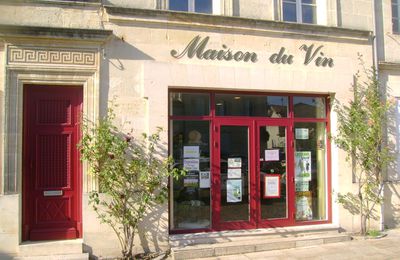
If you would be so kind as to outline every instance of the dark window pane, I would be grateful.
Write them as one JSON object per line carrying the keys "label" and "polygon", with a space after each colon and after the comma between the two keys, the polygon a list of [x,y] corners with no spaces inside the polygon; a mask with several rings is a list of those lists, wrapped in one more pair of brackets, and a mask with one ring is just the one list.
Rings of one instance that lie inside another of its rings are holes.
{"label": "dark window pane", "polygon": [[324,98],[316,97],[294,97],[294,116],[296,117],[307,118],[324,118],[326,117],[325,106],[325,100]]}
{"label": "dark window pane", "polygon": [[394,18],[398,18],[398,6],[396,5],[392,5],[392,17]]}
{"label": "dark window pane", "polygon": [[195,3],[195,12],[202,13],[212,13],[212,0],[196,0]]}
{"label": "dark window pane", "polygon": [[249,218],[249,163],[249,134],[248,127],[244,126],[221,126],[221,149],[220,154],[221,184],[220,190],[221,198],[221,202],[220,217],[221,221],[247,221]]}
{"label": "dark window pane", "polygon": [[277,118],[282,117],[287,117],[288,106],[288,102],[287,97],[277,96],[259,96],[245,95],[223,94],[217,94],[215,99],[216,105],[216,115],[221,116],[250,116],[273,117]]}
{"label": "dark window pane", "polygon": [[182,11],[188,11],[188,0],[169,0],[169,10]]}
{"label": "dark window pane", "polygon": [[209,115],[210,108],[209,94],[197,93],[170,93],[170,115],[179,116],[200,116]]}
{"label": "dark window pane", "polygon": [[393,32],[398,33],[399,31],[399,24],[398,20],[394,19],[392,19],[393,27]]}
{"label": "dark window pane", "polygon": [[311,4],[315,5],[315,0],[302,0],[302,3],[305,4]]}
{"label": "dark window pane", "polygon": [[293,22],[297,22],[296,8],[296,4],[288,3],[284,2],[283,5],[283,20],[286,21]]}
{"label": "dark window pane", "polygon": [[302,22],[305,23],[316,23],[316,8],[315,6],[307,5],[303,5],[302,8]]}
{"label": "dark window pane", "polygon": [[181,169],[186,167],[187,171],[186,175],[172,181],[172,192],[173,202],[172,206],[173,216],[171,225],[173,229],[183,229],[206,228],[210,227],[210,157],[209,134],[210,125],[209,121],[179,121],[175,120],[171,122],[172,134],[171,138],[172,148],[172,155],[175,163],[174,167]]}

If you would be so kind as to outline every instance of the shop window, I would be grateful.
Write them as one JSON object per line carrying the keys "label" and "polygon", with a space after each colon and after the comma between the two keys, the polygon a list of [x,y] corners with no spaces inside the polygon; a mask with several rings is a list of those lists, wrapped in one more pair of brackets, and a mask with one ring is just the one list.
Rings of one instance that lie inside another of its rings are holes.
{"label": "shop window", "polygon": [[185,121],[173,120],[170,124],[172,128],[172,148],[175,167],[187,170],[186,176],[181,177],[177,180],[173,180],[172,187],[172,206],[173,210],[172,215],[172,223],[173,229],[188,229],[209,228],[211,222],[210,218],[211,214],[210,205],[210,170],[209,121]]}
{"label": "shop window", "polygon": [[287,117],[288,105],[288,98],[281,96],[240,95],[228,94],[216,94],[215,101],[216,116],[255,116],[275,118]]}
{"label": "shop window", "polygon": [[400,26],[399,25],[399,17],[400,7],[399,0],[393,0],[391,1],[392,11],[392,27],[393,33],[399,33]]}
{"label": "shop window", "polygon": [[213,5],[212,0],[169,0],[169,10],[180,11],[188,12],[205,13],[209,14],[213,13]]}
{"label": "shop window", "polygon": [[326,116],[326,110],[325,99],[320,97],[294,97],[294,116],[300,118],[325,118]]}
{"label": "shop window", "polygon": [[282,0],[282,15],[283,21],[303,23],[317,24],[317,7],[316,0]]}
{"label": "shop window", "polygon": [[210,101],[209,94],[193,93],[170,93],[170,115],[177,116],[200,116],[209,115],[210,111]]}
{"label": "shop window", "polygon": [[326,190],[326,147],[325,143],[326,137],[325,122],[300,122],[294,124],[295,134],[295,149],[294,162],[295,166],[296,212],[296,221],[326,220]]}

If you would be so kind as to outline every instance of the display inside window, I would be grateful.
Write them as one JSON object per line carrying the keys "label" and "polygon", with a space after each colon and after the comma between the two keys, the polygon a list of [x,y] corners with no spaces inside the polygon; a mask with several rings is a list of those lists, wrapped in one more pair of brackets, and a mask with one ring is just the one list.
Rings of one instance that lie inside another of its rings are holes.
{"label": "display inside window", "polygon": [[[294,161],[295,167],[296,211],[296,220],[301,221],[322,220],[326,220],[326,180],[325,176],[326,166],[326,145],[325,147],[326,134],[325,123],[307,122],[303,122],[301,123],[295,123],[295,129],[302,129],[303,134],[299,135],[295,135],[295,154]],[[307,136],[304,132],[308,132]]]}
{"label": "display inside window", "polygon": [[173,180],[172,186],[173,222],[172,224],[174,229],[185,229],[210,228],[210,186],[211,188],[209,141],[209,121],[181,121],[175,120],[171,122],[172,130],[172,144],[173,156],[175,163],[175,167],[186,170],[186,175],[181,177],[177,180]]}

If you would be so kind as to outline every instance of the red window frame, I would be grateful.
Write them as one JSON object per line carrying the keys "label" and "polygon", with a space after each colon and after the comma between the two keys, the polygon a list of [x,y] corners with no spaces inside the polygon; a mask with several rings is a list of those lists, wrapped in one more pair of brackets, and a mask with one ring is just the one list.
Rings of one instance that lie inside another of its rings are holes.
{"label": "red window frame", "polygon": [[[170,104],[168,110],[168,125],[170,126],[171,122],[175,120],[187,120],[210,121],[210,144],[214,144],[217,139],[217,134],[214,130],[217,124],[219,126],[219,120],[236,122],[242,118],[245,118],[254,121],[253,131],[249,133],[249,139],[256,139],[256,128],[261,124],[270,122],[274,126],[287,126],[288,140],[286,146],[292,148],[287,150],[288,170],[293,171],[294,167],[293,163],[294,159],[294,127],[295,123],[308,122],[320,122],[325,123],[326,139],[326,159],[327,169],[325,175],[327,188],[325,196],[327,211],[327,215],[325,220],[309,220],[307,221],[295,220],[295,194],[294,183],[288,186],[288,196],[292,197],[288,201],[288,215],[289,221],[282,221],[275,223],[272,219],[269,224],[265,224],[261,219],[259,211],[255,215],[255,219],[258,223],[247,225],[225,226],[227,225],[216,226],[214,221],[218,218],[212,212],[219,207],[214,204],[220,201],[220,191],[213,195],[213,191],[218,185],[218,180],[213,179],[213,173],[211,173],[211,186],[210,195],[211,217],[212,223],[210,228],[193,229],[183,230],[179,229],[175,230],[169,229],[171,234],[195,233],[200,232],[208,232],[224,230],[250,228],[263,228],[281,226],[295,226],[325,224],[332,222],[331,170],[331,148],[329,134],[331,130],[330,117],[330,96],[326,94],[279,93],[238,91],[224,91],[192,90],[177,88],[170,88],[168,94],[168,100],[171,93],[192,93],[209,94],[210,100],[210,111],[209,115],[197,116],[177,116],[171,115]],[[251,116],[217,116],[215,110],[215,94],[255,95],[266,96],[284,96],[288,97],[288,113],[286,118],[274,118]],[[294,97],[317,97],[325,99],[325,118],[306,118],[294,117]],[[210,145],[210,161],[213,162],[216,155],[218,156],[214,147]],[[173,199],[170,192],[169,205],[169,217],[171,217],[171,210],[173,210],[171,203]],[[254,192],[254,199],[259,201],[259,197],[258,192]],[[250,166],[250,170],[255,170],[255,166]],[[258,176],[255,183],[260,183]],[[169,145],[169,154],[172,154],[171,149]],[[248,148],[257,150],[254,146]],[[171,126],[168,130],[171,131]],[[257,207],[258,211],[261,209]]]}

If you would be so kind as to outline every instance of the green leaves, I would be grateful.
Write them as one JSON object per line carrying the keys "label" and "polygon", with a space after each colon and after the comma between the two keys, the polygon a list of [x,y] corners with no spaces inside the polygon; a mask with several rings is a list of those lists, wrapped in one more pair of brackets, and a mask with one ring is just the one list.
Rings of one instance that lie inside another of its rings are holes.
{"label": "green leaves", "polygon": [[111,107],[105,117],[96,124],[85,120],[83,126],[83,136],[79,147],[81,151],[82,160],[87,161],[91,172],[99,180],[99,190],[101,194],[97,191],[90,192],[89,201],[102,223],[106,223],[112,227],[120,242],[124,259],[129,259],[133,256],[132,251],[134,238],[139,223],[150,209],[155,205],[162,203],[167,199],[168,191],[166,184],[169,176],[176,178],[185,173],[176,169],[172,169],[173,162],[172,158],[163,159],[158,152],[162,150],[159,142],[162,129],[158,127],[157,132],[149,135],[141,134],[142,139],[134,139],[130,133],[122,133],[113,123],[115,115]]}
{"label": "green leaves", "polygon": [[361,230],[364,235],[367,229],[366,225],[366,221],[377,216],[374,213],[374,207],[382,202],[383,174],[386,167],[393,159],[390,155],[385,142],[384,130],[386,125],[387,113],[392,105],[382,93],[375,69],[365,70],[366,81],[360,83],[361,79],[360,75],[356,75],[354,84],[351,90],[354,96],[352,100],[347,104],[342,104],[337,100],[335,110],[337,114],[339,123],[337,135],[333,138],[338,147],[347,152],[347,160],[353,162],[357,166],[352,170],[358,185],[358,194],[348,193],[344,195],[339,194],[338,201],[353,214],[355,212],[361,216]]}

